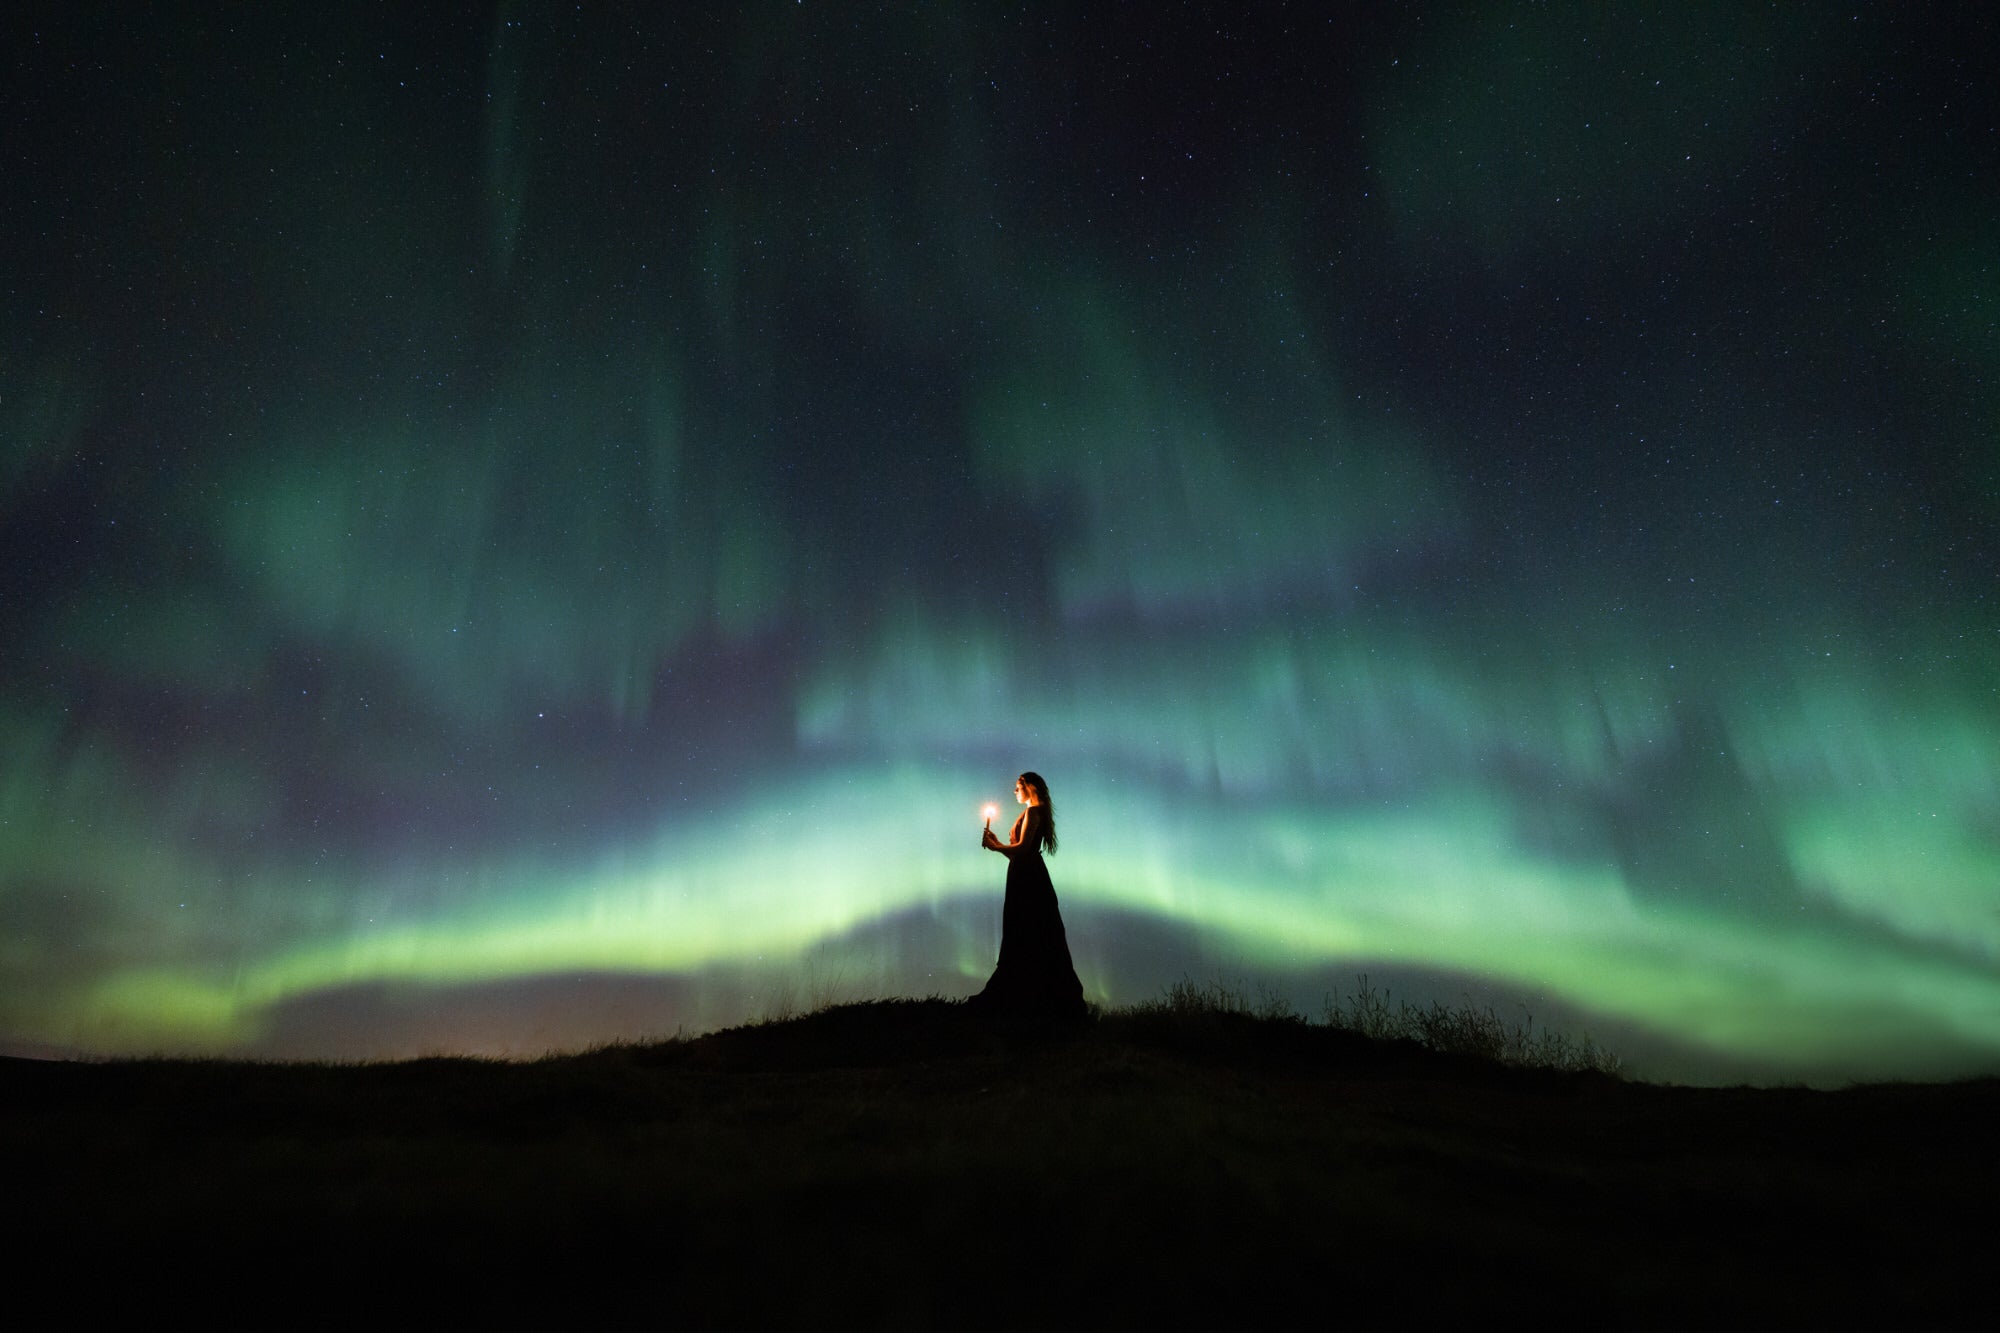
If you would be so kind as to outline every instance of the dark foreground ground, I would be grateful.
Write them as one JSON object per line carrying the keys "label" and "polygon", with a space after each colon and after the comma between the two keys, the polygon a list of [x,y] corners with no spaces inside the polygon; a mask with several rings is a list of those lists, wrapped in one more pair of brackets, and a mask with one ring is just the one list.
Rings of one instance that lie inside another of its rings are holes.
{"label": "dark foreground ground", "polygon": [[523,1065],[452,1060],[349,1067],[153,1061],[91,1065],[0,1061],[0,1177],[15,1290],[58,1293],[79,1308],[113,1301],[181,1311],[246,1306],[281,1326],[377,1304],[382,1313],[625,1313],[666,1328],[761,1323],[896,1327],[1249,1325],[1539,1315],[1617,1324],[1803,1322],[1887,1306],[1949,1315],[1986,1296],[1992,1265],[2000,1081],[1842,1090],[1688,1090],[1494,1066],[1316,1027],[1229,1014],[1120,1014],[1068,1034],[980,1027],[946,1001],[844,1006],[790,1022]]}

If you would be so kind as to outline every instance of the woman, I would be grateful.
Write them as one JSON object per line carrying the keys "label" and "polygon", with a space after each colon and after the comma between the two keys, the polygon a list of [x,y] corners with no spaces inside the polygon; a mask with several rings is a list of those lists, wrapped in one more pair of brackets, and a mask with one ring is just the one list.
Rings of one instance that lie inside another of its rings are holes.
{"label": "woman", "polygon": [[1013,825],[1010,842],[1001,842],[987,823],[981,845],[1008,858],[1000,953],[996,969],[983,991],[967,1000],[969,1007],[1001,1015],[1049,1018],[1082,1018],[1086,1013],[1081,985],[1073,967],[1055,893],[1042,853],[1054,853],[1057,846],[1053,809],[1045,780],[1035,772],[1022,773],[1014,786],[1016,800],[1026,807]]}

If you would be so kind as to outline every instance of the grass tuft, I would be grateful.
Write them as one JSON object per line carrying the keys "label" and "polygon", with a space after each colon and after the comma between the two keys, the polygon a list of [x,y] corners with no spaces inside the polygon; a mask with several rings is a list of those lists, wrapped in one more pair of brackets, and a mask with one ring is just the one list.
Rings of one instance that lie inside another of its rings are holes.
{"label": "grass tuft", "polygon": [[1451,1006],[1435,1001],[1423,1008],[1404,1001],[1392,1007],[1389,989],[1374,990],[1366,974],[1361,974],[1345,1006],[1331,993],[1326,998],[1323,1017],[1326,1026],[1379,1040],[1409,1039],[1440,1053],[1484,1059],[1511,1066],[1622,1076],[1622,1062],[1616,1054],[1597,1045],[1587,1032],[1578,1038],[1549,1028],[1536,1029],[1532,1013],[1526,1012],[1518,1025],[1502,1020],[1490,1005],[1478,1005],[1468,997],[1462,1005]]}
{"label": "grass tuft", "polygon": [[1242,988],[1232,988],[1219,980],[1202,983],[1184,979],[1169,986],[1162,998],[1134,1005],[1129,1012],[1140,1016],[1191,1019],[1222,1015],[1282,1024],[1304,1025],[1307,1021],[1286,997],[1259,982],[1254,999]]}
{"label": "grass tuft", "polygon": [[[1579,1037],[1537,1026],[1527,1012],[1519,1024],[1509,1024],[1489,1005],[1478,1005],[1468,998],[1462,1005],[1396,1003],[1387,987],[1377,990],[1363,973],[1346,999],[1328,994],[1319,1026],[1378,1042],[1407,1041],[1437,1053],[1485,1060],[1514,1067],[1623,1076],[1619,1056],[1597,1045],[1588,1034]],[[1161,998],[1135,1005],[1126,1013],[1146,1022],[1174,1021],[1184,1024],[1253,1021],[1285,1027],[1314,1027],[1283,995],[1259,983],[1253,993],[1244,986],[1184,979],[1168,987]]]}

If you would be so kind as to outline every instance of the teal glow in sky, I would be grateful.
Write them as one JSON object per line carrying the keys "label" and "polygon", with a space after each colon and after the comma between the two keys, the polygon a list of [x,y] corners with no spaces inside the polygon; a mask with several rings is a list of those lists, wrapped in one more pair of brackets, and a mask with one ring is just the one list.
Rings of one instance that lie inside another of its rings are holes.
{"label": "teal glow in sky", "polygon": [[1411,13],[1398,7],[1077,15],[1073,7],[760,5],[654,18],[519,2],[484,11],[81,18],[63,6],[9,20],[0,151],[0,1044],[9,1050],[343,1056],[542,1049],[709,1027],[835,997],[976,991],[996,954],[1002,865],[979,851],[977,810],[1030,767],[1048,776],[1063,828],[1053,873],[1090,998],[1130,1004],[1187,975],[1263,982],[1311,1011],[1364,970],[1414,999],[1473,997],[1596,1033],[1640,1072],[1692,1079],[1925,1077],[2000,1070],[2000,455],[1997,104],[1970,58],[1987,20],[1902,6],[1748,20],[1732,6]]}

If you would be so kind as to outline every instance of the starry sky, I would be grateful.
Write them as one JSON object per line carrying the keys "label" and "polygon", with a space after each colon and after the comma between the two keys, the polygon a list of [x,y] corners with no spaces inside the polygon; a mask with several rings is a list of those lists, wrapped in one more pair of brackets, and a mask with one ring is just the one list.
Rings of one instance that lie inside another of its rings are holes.
{"label": "starry sky", "polygon": [[1235,982],[1313,1013],[1355,980],[1593,1033],[1644,1074],[1716,1082],[2000,1073],[2000,101],[1973,54],[2000,38],[1980,6],[901,4],[574,4],[11,6],[0,39],[0,1050],[358,1057],[539,1051],[708,1028],[844,998],[974,992],[995,958],[1004,862],[978,849],[979,811],[1029,768],[1048,777],[1063,844],[1051,867],[1090,998],[1131,1004],[1184,977]]}

